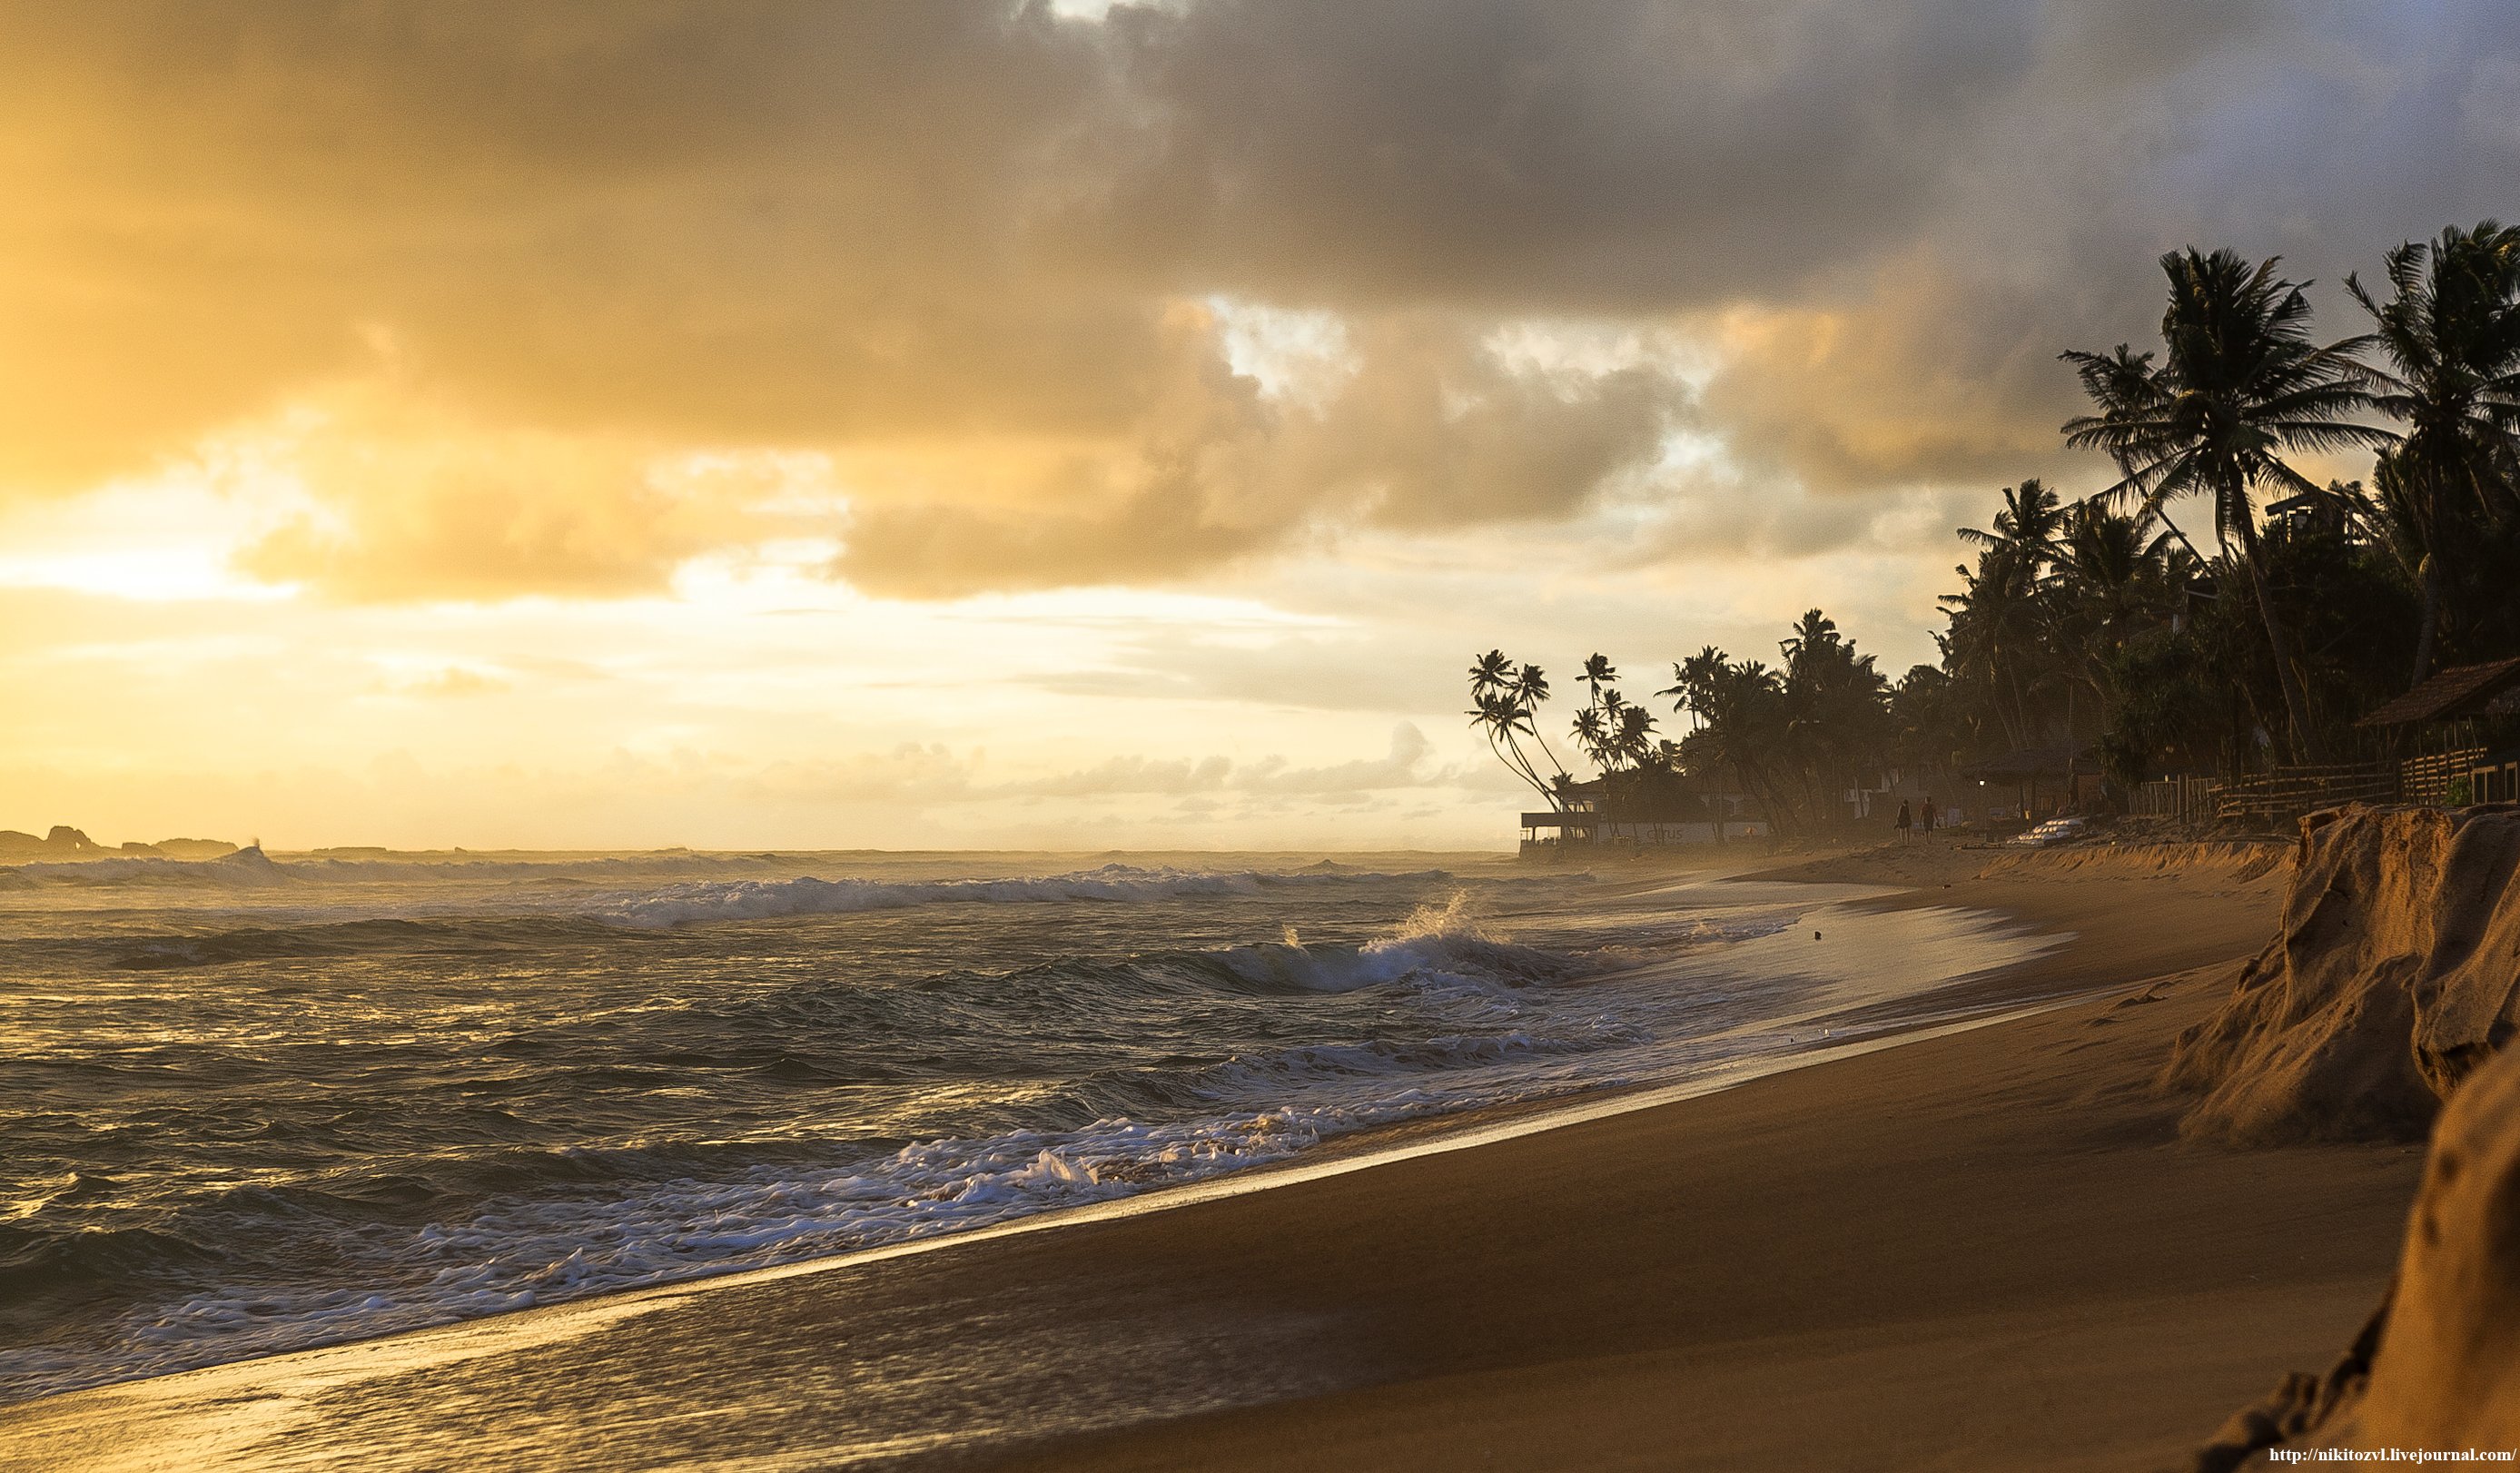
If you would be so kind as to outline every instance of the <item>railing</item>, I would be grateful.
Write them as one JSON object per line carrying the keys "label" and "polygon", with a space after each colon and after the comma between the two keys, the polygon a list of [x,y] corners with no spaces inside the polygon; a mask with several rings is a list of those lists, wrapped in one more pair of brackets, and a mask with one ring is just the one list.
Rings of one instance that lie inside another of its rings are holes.
{"label": "railing", "polygon": [[2283,767],[2234,780],[2214,789],[2214,813],[2221,819],[2277,819],[2355,802],[2386,803],[2399,800],[2402,789],[2402,772],[2388,763]]}
{"label": "railing", "polygon": [[2477,801],[2472,775],[2488,754],[2481,746],[2409,758],[2401,764],[2401,788],[2406,802],[2444,806]]}

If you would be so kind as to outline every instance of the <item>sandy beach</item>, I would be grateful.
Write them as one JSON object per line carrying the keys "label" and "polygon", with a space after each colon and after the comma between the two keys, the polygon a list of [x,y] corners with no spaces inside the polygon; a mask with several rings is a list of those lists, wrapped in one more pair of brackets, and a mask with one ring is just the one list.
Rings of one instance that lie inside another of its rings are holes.
{"label": "sandy beach", "polygon": [[2149,1088],[2177,1031],[2213,1010],[2237,960],[2265,943],[2283,889],[2274,850],[2017,858],[1941,845],[1787,867],[1778,876],[1901,886],[1875,905],[1986,908],[2069,940],[1985,986],[1987,1003],[2080,999],[2037,1015],[1798,1069],[1704,1096],[1153,1212],[1138,1211],[834,1267],[755,1274],[86,1392],[15,1406],[0,1429],[0,1463],[12,1467],[320,1466],[834,1466],[928,1451],[944,1461],[1035,1468],[2167,1468],[2288,1370],[2325,1367],[2368,1313],[2390,1272],[2422,1155],[2418,1146],[2317,1146],[2244,1152],[2178,1140],[2175,1106]]}

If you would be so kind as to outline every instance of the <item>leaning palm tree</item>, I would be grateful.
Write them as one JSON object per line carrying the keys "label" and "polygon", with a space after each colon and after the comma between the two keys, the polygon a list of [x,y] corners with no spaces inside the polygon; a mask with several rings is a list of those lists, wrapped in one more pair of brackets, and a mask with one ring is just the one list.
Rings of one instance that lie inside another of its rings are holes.
{"label": "leaning palm tree", "polygon": [[1552,788],[1562,790],[1571,779],[1562,762],[1555,756],[1536,719],[1537,708],[1551,698],[1551,688],[1541,667],[1525,662],[1513,674],[1510,690],[1524,712],[1534,718],[1530,733],[1552,771]]}
{"label": "leaning palm tree", "polygon": [[2394,293],[2383,302],[2349,274],[2347,288],[2374,320],[2373,336],[2392,370],[2371,369],[2375,406],[2408,426],[2395,458],[2417,549],[2422,610],[2411,683],[2427,678],[2444,610],[2445,562],[2461,543],[2456,519],[2462,515],[2499,516],[2513,509],[2520,490],[2510,483],[2507,469],[2520,425],[2520,229],[2488,220],[2469,230],[2447,228],[2434,243],[2406,243],[2386,255],[2384,271]]}
{"label": "leaning palm tree", "polygon": [[1518,739],[1527,736],[1547,749],[1538,733],[1535,715],[1538,705],[1549,698],[1549,687],[1544,672],[1534,664],[1515,665],[1497,648],[1475,658],[1467,673],[1473,706],[1468,714],[1471,725],[1481,730],[1499,759],[1521,780],[1540,793],[1552,809],[1562,809],[1566,774],[1552,755],[1549,760],[1556,770],[1556,782],[1543,776]]}
{"label": "leaning palm tree", "polygon": [[2285,703],[2295,755],[2315,761],[2318,744],[2289,632],[2271,593],[2251,495],[2261,485],[2316,494],[2319,488],[2286,464],[2284,454],[2386,445],[2394,435],[2348,418],[2371,404],[2356,355],[2368,341],[2360,337],[2320,346],[2311,340],[2304,286],[2279,278],[2273,256],[2254,267],[2228,248],[2202,254],[2192,247],[2161,257],[2170,294],[2161,328],[2165,352],[2158,369],[2147,354],[2066,352],[2100,413],[2075,418],[2062,427],[2070,446],[2102,449],[2116,461],[2123,478],[2102,495],[2135,498],[2151,512],[2188,494],[2207,497],[2219,541],[2236,554],[2256,601]]}

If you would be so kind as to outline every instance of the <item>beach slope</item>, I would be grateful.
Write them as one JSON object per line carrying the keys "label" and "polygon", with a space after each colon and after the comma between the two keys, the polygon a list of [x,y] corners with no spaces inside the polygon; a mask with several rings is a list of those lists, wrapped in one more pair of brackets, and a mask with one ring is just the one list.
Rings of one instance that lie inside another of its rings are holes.
{"label": "beach slope", "polygon": [[[54,1399],[11,1409],[0,1459],[31,1466],[317,1465],[830,1465],[933,1451],[953,1462],[1047,1468],[1309,1467],[2167,1468],[2287,1370],[2323,1366],[2354,1334],[2387,1277],[2420,1161],[2411,1145],[2314,1145],[2244,1153],[2178,1138],[2176,1102],[2151,1088],[2174,1036],[2221,1003],[2237,960],[2270,933],[2281,879],[2246,866],[2001,866],[1948,851],[1880,870],[1912,890],[1882,902],[1998,908],[2073,940],[1999,984],[2024,1000],[2085,990],[2091,999],[2035,1016],[1776,1075],[1720,1094],[1259,1191],[814,1272],[766,1274]],[[1861,864],[1812,878],[1860,879]]]}

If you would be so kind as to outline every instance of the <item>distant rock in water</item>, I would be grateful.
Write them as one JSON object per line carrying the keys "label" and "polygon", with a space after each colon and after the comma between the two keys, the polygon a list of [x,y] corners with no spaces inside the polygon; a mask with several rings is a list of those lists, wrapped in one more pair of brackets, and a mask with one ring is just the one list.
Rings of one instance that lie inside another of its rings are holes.
{"label": "distant rock in water", "polygon": [[2462,810],[2351,808],[2308,817],[2277,937],[2240,971],[2232,997],[2215,1016],[2181,1035],[2162,1079],[2165,1086],[2202,1094],[2182,1120],[2183,1134],[2249,1145],[2324,1138],[2420,1138],[2451,1092],[2520,1029],[2520,805],[2500,804]]}
{"label": "distant rock in water", "polygon": [[237,852],[238,846],[224,841],[185,838],[166,839],[156,843],[124,842],[117,846],[101,844],[91,839],[83,830],[69,826],[53,826],[43,838],[19,830],[0,829],[0,862],[38,861],[106,857],[126,858],[165,857],[186,860],[213,859]]}
{"label": "distant rock in water", "polygon": [[19,830],[0,830],[0,859],[51,860],[107,854],[112,851],[92,841],[82,830],[67,826],[53,826],[42,839]]}
{"label": "distant rock in water", "polygon": [[2392,1287],[2351,1350],[2323,1378],[2295,1373],[2264,1400],[2232,1417],[2193,1461],[2197,1473],[2226,1473],[2264,1449],[2507,1449],[2520,1445],[2520,1216],[2511,1209],[2520,1199],[2520,1051],[2488,1061],[2457,1089],[2440,1119]]}

